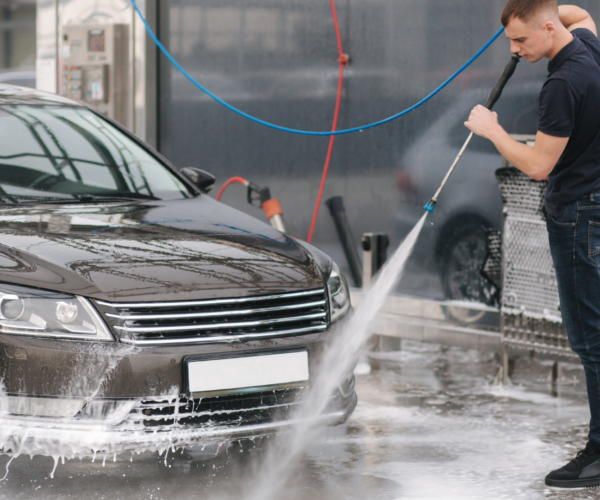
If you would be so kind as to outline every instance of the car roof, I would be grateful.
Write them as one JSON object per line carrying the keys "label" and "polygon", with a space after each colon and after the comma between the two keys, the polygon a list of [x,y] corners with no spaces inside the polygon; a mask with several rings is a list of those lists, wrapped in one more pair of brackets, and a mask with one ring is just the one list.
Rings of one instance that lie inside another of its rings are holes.
{"label": "car roof", "polygon": [[0,83],[0,105],[15,105],[19,104],[40,105],[67,105],[71,106],[86,107],[82,103],[59,96],[55,94],[35,89],[2,83]]}

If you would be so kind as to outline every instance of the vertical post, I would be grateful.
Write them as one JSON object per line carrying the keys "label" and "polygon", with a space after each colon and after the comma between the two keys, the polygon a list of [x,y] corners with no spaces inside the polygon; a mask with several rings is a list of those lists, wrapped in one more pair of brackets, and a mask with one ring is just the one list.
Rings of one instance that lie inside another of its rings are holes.
{"label": "vertical post", "polygon": [[511,387],[512,383],[510,379],[509,368],[509,352],[508,345],[503,342],[502,345],[502,366],[501,368],[502,372],[502,376],[501,381],[502,385],[506,387]]}
{"label": "vertical post", "polygon": [[[509,358],[508,345],[505,339],[506,318],[503,312],[502,303],[502,297],[500,302],[500,330],[501,334],[502,366],[501,365],[502,376],[501,381],[502,385],[506,387],[511,385],[509,374]],[[501,237],[501,285],[504,289],[504,282],[503,282],[506,270],[505,234],[507,213],[505,208],[503,206],[501,226],[502,230]],[[502,168],[508,167],[508,160],[502,156]]]}
{"label": "vertical post", "polygon": [[57,69],[58,59],[58,0],[47,1],[37,0],[36,5],[36,88],[45,91],[53,93],[57,93],[58,89],[58,73]]}
{"label": "vertical post", "polygon": [[555,361],[552,366],[551,373],[551,392],[552,396],[557,397],[558,395],[558,381],[560,377],[560,369],[561,369],[559,361]]}
{"label": "vertical post", "polygon": [[363,270],[362,279],[362,285],[363,289],[368,289],[371,284],[372,278],[374,274],[372,267],[373,263],[371,245],[371,238],[365,233],[362,240],[363,253],[362,272]]}
{"label": "vertical post", "polygon": [[[3,47],[2,66],[8,68],[12,67],[12,46],[13,36],[12,29],[5,29],[3,35]],[[1,18],[3,22],[9,24],[12,16],[11,17],[12,12],[9,6],[4,3],[1,8]]]}
{"label": "vertical post", "polygon": [[[157,120],[158,116],[157,107],[158,77],[157,69],[158,49],[149,37],[143,24],[132,7],[132,38],[133,42],[132,59],[136,63],[132,65],[132,86],[133,132],[153,147],[157,148]],[[147,21],[156,33],[158,29],[158,9],[157,0],[143,0],[139,5]]]}
{"label": "vertical post", "polygon": [[[384,265],[387,259],[387,251],[389,244],[389,239],[387,235],[383,233],[365,233],[362,238],[363,256],[363,274],[362,278],[363,284],[363,289],[367,289],[371,285],[372,279]],[[401,350],[401,339],[398,338],[375,334],[372,339],[371,350],[377,352],[388,352]]]}
{"label": "vertical post", "polygon": [[389,246],[389,237],[383,233],[364,233],[362,238],[363,256],[363,289],[369,288],[373,278],[383,266],[387,259],[387,250]]}

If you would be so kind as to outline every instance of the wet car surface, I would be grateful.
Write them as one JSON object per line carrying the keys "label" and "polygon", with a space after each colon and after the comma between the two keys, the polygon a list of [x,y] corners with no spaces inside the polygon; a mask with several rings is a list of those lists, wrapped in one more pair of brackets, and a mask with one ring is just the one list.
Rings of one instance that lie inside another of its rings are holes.
{"label": "wet car surface", "polygon": [[[326,254],[253,218],[217,202],[155,152],[115,124],[72,101],[19,87],[0,86],[0,143],[0,418],[0,447],[4,452],[47,454],[58,445],[60,455],[83,456],[102,451],[142,450],[273,433],[290,422],[291,409],[302,403],[302,393],[314,373],[331,324],[342,318],[350,308],[347,286],[336,265]],[[357,402],[351,373],[323,416],[331,425],[346,420]]]}

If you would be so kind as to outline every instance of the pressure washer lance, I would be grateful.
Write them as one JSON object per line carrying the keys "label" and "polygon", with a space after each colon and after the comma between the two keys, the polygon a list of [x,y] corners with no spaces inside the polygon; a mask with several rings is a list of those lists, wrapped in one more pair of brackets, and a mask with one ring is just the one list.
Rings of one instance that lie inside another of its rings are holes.
{"label": "pressure washer lance", "polygon": [[[518,54],[513,54],[500,79],[490,94],[485,105],[487,109],[491,110],[500,97],[505,86],[514,73],[515,69],[521,58]],[[466,141],[460,150],[457,156],[442,182],[436,193],[423,208],[431,213],[433,213],[439,196],[441,192],[469,144],[475,133],[471,132]]]}

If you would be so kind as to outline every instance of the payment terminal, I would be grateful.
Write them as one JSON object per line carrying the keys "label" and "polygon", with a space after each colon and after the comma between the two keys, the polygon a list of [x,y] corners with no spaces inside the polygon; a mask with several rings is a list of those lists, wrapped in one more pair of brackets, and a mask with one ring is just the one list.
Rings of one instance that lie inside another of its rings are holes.
{"label": "payment terminal", "polygon": [[59,91],[60,95],[87,103],[100,112],[128,127],[129,93],[129,25],[122,24],[90,25],[63,25],[60,41]]}

